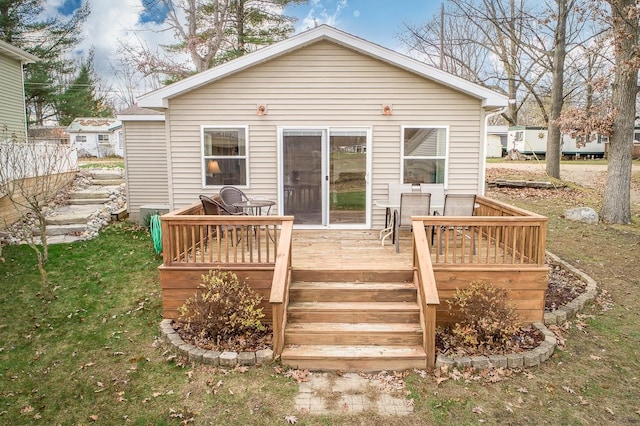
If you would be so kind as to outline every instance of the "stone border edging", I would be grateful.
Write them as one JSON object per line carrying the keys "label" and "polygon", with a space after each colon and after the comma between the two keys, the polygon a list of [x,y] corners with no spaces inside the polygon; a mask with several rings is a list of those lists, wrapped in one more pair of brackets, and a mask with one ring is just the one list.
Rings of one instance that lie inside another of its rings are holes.
{"label": "stone border edging", "polygon": [[[544,324],[559,324],[573,317],[584,308],[585,304],[594,300],[597,294],[597,283],[589,276],[547,250],[546,254],[550,261],[569,271],[586,283],[586,290],[570,302],[555,310],[544,314],[544,323],[532,323],[544,335],[544,339],[538,347],[529,351],[500,355],[457,357],[447,357],[439,354],[436,359],[435,368],[446,366],[453,367],[471,367],[478,370],[493,368],[516,368],[537,366],[551,357],[555,349],[557,343],[555,335]],[[166,341],[174,347],[177,352],[186,356],[190,362],[200,362],[204,364],[223,367],[248,366],[267,363],[273,361],[273,351],[269,349],[243,352],[222,352],[203,349],[184,342],[173,327],[171,319],[163,319],[160,323],[160,329]]]}
{"label": "stone border edging", "polygon": [[564,261],[551,252],[545,251],[550,262],[556,264],[575,275],[586,284],[585,292],[579,295],[565,305],[553,311],[544,314],[544,323],[532,323],[546,337],[537,348],[526,352],[500,355],[458,357],[447,357],[439,354],[436,359],[436,368],[443,366],[456,367],[471,367],[478,370],[486,369],[491,367],[500,368],[516,368],[537,366],[551,357],[557,344],[556,336],[544,324],[560,324],[569,319],[574,317],[576,313],[580,312],[588,302],[592,302],[597,294],[597,282],[585,273]]}
{"label": "stone border edging", "polygon": [[173,346],[178,353],[186,356],[189,362],[197,362],[209,365],[232,368],[237,366],[250,366],[268,363],[273,360],[273,351],[270,349],[264,349],[255,351],[237,352],[226,351],[224,352],[210,350],[199,348],[183,341],[173,327],[171,319],[163,319],[160,323],[160,329],[166,341]]}
{"label": "stone border edging", "polygon": [[581,280],[586,283],[586,287],[585,292],[579,295],[569,303],[551,312],[544,313],[544,324],[560,324],[569,319],[573,318],[577,312],[580,312],[588,302],[592,302],[595,298],[597,294],[597,282],[585,273],[566,262],[551,252],[546,251],[547,256],[551,262],[570,272],[575,275]]}

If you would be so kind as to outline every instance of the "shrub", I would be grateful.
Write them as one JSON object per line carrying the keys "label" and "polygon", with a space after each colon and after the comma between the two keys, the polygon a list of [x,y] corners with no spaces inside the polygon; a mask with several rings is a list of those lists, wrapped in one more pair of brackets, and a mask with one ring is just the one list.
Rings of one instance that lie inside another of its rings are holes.
{"label": "shrub", "polygon": [[217,270],[202,276],[202,281],[199,286],[199,290],[180,307],[178,321],[182,330],[191,335],[198,341],[220,342],[240,338],[247,338],[253,333],[263,332],[265,328],[261,321],[265,316],[260,305],[262,297],[256,294],[246,282],[240,282],[234,273]]}
{"label": "shrub", "polygon": [[455,324],[451,332],[457,345],[468,348],[472,348],[474,353],[482,353],[487,350],[506,349],[512,346],[514,334],[519,330],[518,317],[512,305],[508,300],[508,291],[494,286],[484,281],[474,281],[465,289],[458,289],[448,302],[450,311],[456,311],[462,321]]}

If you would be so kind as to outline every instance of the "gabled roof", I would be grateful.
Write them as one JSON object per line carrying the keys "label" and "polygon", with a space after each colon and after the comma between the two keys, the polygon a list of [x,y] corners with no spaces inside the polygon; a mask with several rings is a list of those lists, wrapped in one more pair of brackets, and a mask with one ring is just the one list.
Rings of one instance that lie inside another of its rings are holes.
{"label": "gabled roof", "polygon": [[482,100],[483,106],[490,109],[503,107],[507,105],[508,98],[501,94],[438,69],[389,49],[380,46],[327,25],[322,25],[218,66],[144,95],[138,99],[138,106],[150,108],[167,108],[169,99],[190,91],[243,70],[320,41],[327,40],[411,72]]}
{"label": "gabled roof", "polygon": [[96,117],[92,118],[76,118],[67,128],[67,133],[77,133],[81,132],[86,133],[97,133],[110,132],[122,126],[122,123],[118,120],[114,118],[105,118]]}
{"label": "gabled roof", "polygon": [[0,40],[0,52],[9,57],[16,60],[21,62],[22,64],[29,63],[33,63],[39,60],[39,58],[10,44]]}

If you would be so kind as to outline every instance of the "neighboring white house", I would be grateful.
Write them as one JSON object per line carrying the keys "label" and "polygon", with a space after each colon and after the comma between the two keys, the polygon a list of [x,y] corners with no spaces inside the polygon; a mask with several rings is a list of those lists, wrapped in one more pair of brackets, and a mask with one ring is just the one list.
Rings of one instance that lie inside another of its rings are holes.
{"label": "neighboring white house", "polygon": [[366,229],[382,227],[386,211],[375,206],[375,200],[388,199],[388,183],[442,183],[449,193],[484,193],[487,116],[507,106],[508,97],[329,26],[323,25],[142,96],[136,108],[118,115],[124,129],[129,217],[137,221],[141,204],[166,204],[171,210],[197,202],[199,194],[213,195],[224,185],[235,185],[251,196],[263,196],[278,202],[272,213],[294,214],[296,227]]}
{"label": "neighboring white house", "polygon": [[70,136],[71,142],[75,144],[79,157],[93,157],[124,156],[124,149],[122,137],[122,124],[118,119],[112,118],[106,118],[95,117],[91,118],[76,118],[67,128],[67,132]]}
{"label": "neighboring white house", "polygon": [[[544,157],[546,153],[548,130],[544,127],[520,126],[511,126],[508,131],[508,150],[514,149],[525,155],[531,155],[533,154]],[[608,138],[600,135],[595,135],[587,141],[580,141],[572,137],[568,134],[563,134],[560,149],[562,155],[569,157],[604,157],[605,153],[605,147],[608,142]]]}
{"label": "neighboring white house", "polygon": [[508,126],[487,126],[487,141],[486,158],[498,158],[503,157],[507,149],[507,144]]}

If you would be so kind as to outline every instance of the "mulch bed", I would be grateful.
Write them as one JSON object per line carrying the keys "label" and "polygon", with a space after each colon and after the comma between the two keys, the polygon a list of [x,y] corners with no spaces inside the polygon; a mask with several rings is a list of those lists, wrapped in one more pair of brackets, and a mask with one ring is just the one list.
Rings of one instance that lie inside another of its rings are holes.
{"label": "mulch bed", "polygon": [[[436,336],[436,349],[443,355],[451,357],[487,355],[503,355],[509,353],[516,353],[535,349],[544,339],[544,335],[533,326],[521,327],[513,337],[508,347],[488,347],[476,348],[462,347],[456,344],[455,340],[448,330],[438,328]],[[558,265],[548,264],[550,268],[549,275],[549,283],[545,301],[545,312],[550,312],[568,303],[586,291],[587,283],[583,281],[570,272],[563,269]]]}

